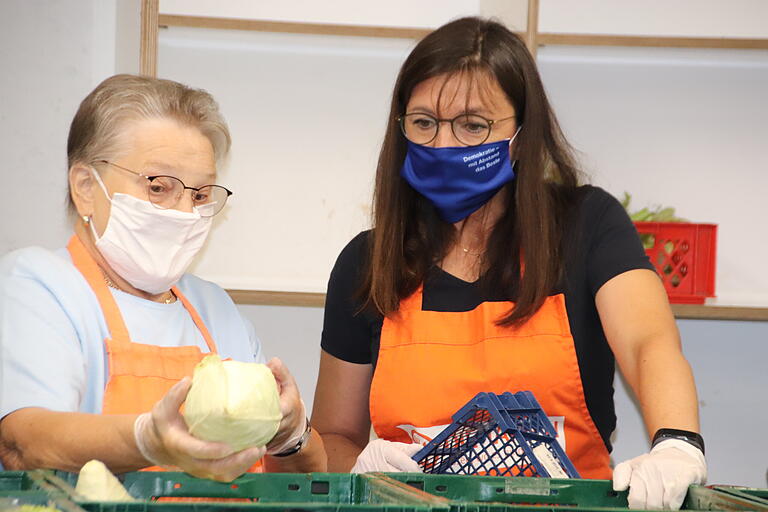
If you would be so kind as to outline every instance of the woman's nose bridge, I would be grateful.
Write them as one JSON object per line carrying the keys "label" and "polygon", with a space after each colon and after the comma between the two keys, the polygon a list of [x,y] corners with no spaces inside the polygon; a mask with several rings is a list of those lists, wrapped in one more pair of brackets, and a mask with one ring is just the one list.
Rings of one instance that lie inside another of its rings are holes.
{"label": "woman's nose bridge", "polygon": [[452,125],[452,120],[442,119],[437,121],[437,133],[432,144],[433,147],[441,147],[454,146],[458,143],[453,132]]}
{"label": "woman's nose bridge", "polygon": [[188,212],[192,212],[194,204],[193,197],[197,190],[190,187],[185,187],[182,191],[181,196],[179,200],[175,209],[182,211]]}

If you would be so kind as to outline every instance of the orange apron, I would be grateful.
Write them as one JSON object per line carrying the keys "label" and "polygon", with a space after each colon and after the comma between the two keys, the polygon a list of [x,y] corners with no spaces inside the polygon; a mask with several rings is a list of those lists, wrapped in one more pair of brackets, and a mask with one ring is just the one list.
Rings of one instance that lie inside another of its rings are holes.
{"label": "orange apron", "polygon": [[536,314],[520,328],[499,327],[494,323],[509,311],[512,302],[486,302],[467,312],[422,311],[422,288],[401,302],[399,311],[383,321],[378,358],[370,392],[370,414],[373,427],[380,438],[400,442],[427,442],[440,430],[434,427],[451,424],[451,416],[479,392],[532,391],[545,412],[551,417],[562,417],[566,453],[582,478],[611,479],[608,451],[587,409],[575,348],[568,321],[564,295],[549,296]]}
{"label": "orange apron", "polygon": [[[139,414],[148,411],[183,377],[192,375],[194,368],[206,355],[196,346],[163,347],[132,342],[118,307],[104,279],[102,272],[76,234],[70,240],[67,247],[74,264],[83,275],[96,295],[105,318],[110,336],[104,340],[108,364],[108,379],[104,394],[102,414]],[[204,323],[195,309],[176,286],[171,290],[183,304],[201,333],[211,354],[217,353],[216,345]],[[261,471],[260,461],[249,471]],[[152,466],[151,470],[163,470]]]}

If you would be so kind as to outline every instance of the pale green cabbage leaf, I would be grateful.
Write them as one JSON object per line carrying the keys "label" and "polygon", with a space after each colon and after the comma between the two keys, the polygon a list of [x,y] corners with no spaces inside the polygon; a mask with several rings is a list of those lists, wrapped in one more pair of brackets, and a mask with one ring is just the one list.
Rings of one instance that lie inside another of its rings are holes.
{"label": "pale green cabbage leaf", "polygon": [[131,502],[136,501],[126,490],[114,474],[113,475],[103,462],[94,459],[83,465],[79,473],[75,491],[79,499],[89,501]]}
{"label": "pale green cabbage leaf", "polygon": [[186,399],[183,414],[190,433],[200,439],[226,443],[237,451],[254,446],[264,446],[276,435],[282,416],[277,385],[271,370],[264,364],[233,361],[222,361],[218,355],[208,355],[195,368],[191,388]]}

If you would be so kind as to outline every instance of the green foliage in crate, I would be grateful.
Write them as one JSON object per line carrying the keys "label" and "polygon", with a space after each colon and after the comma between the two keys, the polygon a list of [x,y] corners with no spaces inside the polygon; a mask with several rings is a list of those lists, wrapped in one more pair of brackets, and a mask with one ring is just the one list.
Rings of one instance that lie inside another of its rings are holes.
{"label": "green foliage in crate", "polygon": [[671,207],[664,207],[657,205],[651,208],[645,207],[639,210],[632,212],[630,208],[631,199],[631,195],[625,191],[622,198],[621,203],[629,215],[632,221],[637,222],[690,222],[687,220],[676,216],[675,208]]}
{"label": "green foliage in crate", "polygon": [[[664,207],[657,205],[652,208],[645,207],[639,210],[632,212],[630,208],[631,199],[631,195],[625,191],[622,198],[621,203],[633,222],[690,222],[686,219],[677,217],[674,207]],[[641,232],[640,237],[644,249],[649,249],[653,247],[654,241],[653,235]],[[670,253],[674,246],[665,248]],[[670,241],[666,243],[672,244]]]}

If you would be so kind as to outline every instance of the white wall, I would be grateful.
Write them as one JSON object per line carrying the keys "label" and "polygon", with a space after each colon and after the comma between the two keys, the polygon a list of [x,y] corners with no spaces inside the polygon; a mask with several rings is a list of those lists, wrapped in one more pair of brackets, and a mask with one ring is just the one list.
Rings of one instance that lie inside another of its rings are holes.
{"label": "white wall", "polygon": [[575,2],[568,0],[540,0],[540,14],[539,31],[549,33],[570,33],[657,36],[703,37],[765,38],[768,34],[768,3],[761,0],[624,0],[619,2],[611,0],[582,0]]}
{"label": "white wall", "polygon": [[331,2],[319,2],[312,0],[294,0],[290,2],[255,2],[248,0],[230,0],[224,3],[207,0],[161,0],[160,5],[161,14],[230,18],[254,19],[287,22],[426,28],[435,28],[456,17],[479,14],[498,17],[519,30],[524,30],[526,26],[527,0],[420,0],[416,2],[409,0],[389,0],[385,2],[361,2],[357,0],[335,0]]}
{"label": "white wall", "polygon": [[[761,0],[644,0],[625,0],[618,2],[611,0],[539,0],[539,31],[548,33],[609,34],[652,36],[761,38],[768,36],[768,3]],[[229,0],[225,2],[215,2],[211,0],[161,0],[160,13],[179,15],[253,19],[292,22],[434,28],[455,17],[478,14],[498,17],[515,29],[522,30],[526,29],[527,0],[390,0],[386,2],[361,2],[354,0],[336,0],[332,2],[318,2],[311,0],[295,0],[291,2],[255,2],[248,0]]]}
{"label": "white wall", "polygon": [[[401,63],[414,44],[412,40],[290,34],[171,27],[160,32],[159,75],[206,88],[220,101],[234,136],[230,168],[220,179],[236,192],[194,271],[229,288],[321,292],[338,252],[353,235],[369,226],[371,189],[394,81]],[[768,273],[756,272],[768,251],[768,240],[743,227],[747,221],[768,216],[763,190],[768,190],[768,161],[764,156],[764,141],[768,139],[768,101],[768,51],[654,48],[550,47],[539,48],[538,61],[545,87],[567,135],[580,154],[591,181],[617,195],[630,191],[635,209],[656,204],[676,207],[679,216],[697,222],[718,224],[716,303],[730,305],[768,305]],[[280,247],[288,243],[293,251],[265,251],[264,247]]]}
{"label": "white wall", "polygon": [[0,152],[3,156],[1,175],[5,192],[0,203],[0,254],[16,248],[35,244],[50,247],[62,247],[70,233],[70,228],[64,217],[66,193],[66,141],[69,125],[80,102],[101,80],[118,72],[138,72],[139,3],[134,0],[81,0],[74,2],[59,0],[3,0],[0,4],[0,118]]}

